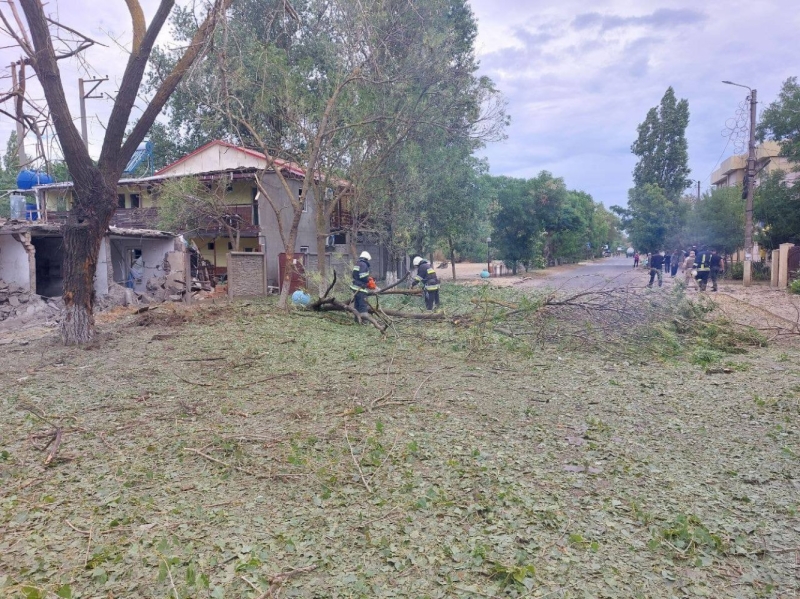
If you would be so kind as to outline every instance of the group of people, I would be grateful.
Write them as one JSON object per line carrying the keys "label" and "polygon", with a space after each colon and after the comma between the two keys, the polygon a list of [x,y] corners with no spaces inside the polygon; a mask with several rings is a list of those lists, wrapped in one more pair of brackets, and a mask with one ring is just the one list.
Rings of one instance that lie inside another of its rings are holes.
{"label": "group of people", "polygon": [[[677,249],[671,254],[667,254],[663,251],[647,255],[646,264],[649,268],[650,279],[647,286],[651,288],[657,278],[659,288],[663,283],[663,272],[669,272],[671,277],[675,277],[679,269],[684,273],[687,289],[695,282],[699,290],[705,291],[710,279],[713,293],[718,290],[718,278],[724,270],[724,258],[714,249],[701,247],[699,251],[694,246],[691,250],[685,251]],[[640,264],[640,254],[636,251],[633,256],[635,269]]]}
{"label": "group of people", "polygon": [[[434,268],[429,261],[417,255],[411,262],[415,270],[411,286],[413,290],[418,284],[423,292],[426,309],[431,311],[439,307],[440,303],[439,296],[440,282]],[[369,305],[367,301],[367,292],[376,289],[374,280],[370,275],[370,266],[371,256],[369,252],[363,251],[360,255],[352,270],[352,280],[350,287],[354,292],[353,304],[358,314],[366,314],[369,310]],[[359,322],[359,316],[355,320]]]}

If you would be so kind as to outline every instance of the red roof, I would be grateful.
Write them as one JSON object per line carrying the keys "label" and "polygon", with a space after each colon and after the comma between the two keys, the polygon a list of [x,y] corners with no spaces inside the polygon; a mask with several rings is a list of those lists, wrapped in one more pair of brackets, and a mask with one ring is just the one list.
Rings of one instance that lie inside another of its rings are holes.
{"label": "red roof", "polygon": [[[215,140],[200,147],[170,164],[157,171],[154,175],[159,175],[181,163],[215,145],[220,146],[240,152],[255,158],[262,159],[266,162],[267,160],[266,156],[261,152],[243,147],[238,146],[222,140]],[[299,165],[277,158],[272,162],[282,169],[301,177],[305,176],[305,171]]]}

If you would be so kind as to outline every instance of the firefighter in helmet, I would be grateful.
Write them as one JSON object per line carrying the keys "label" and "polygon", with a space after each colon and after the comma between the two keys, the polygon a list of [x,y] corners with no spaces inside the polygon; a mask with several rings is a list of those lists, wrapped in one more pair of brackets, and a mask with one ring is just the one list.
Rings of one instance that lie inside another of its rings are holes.
{"label": "firefighter in helmet", "polygon": [[[369,252],[363,251],[360,255],[352,270],[352,280],[350,287],[354,292],[354,296],[353,301],[355,309],[361,314],[367,314],[369,310],[369,305],[367,301],[367,294],[369,290],[370,282],[374,286],[373,280],[370,276],[370,264],[371,256]],[[356,323],[360,319],[356,316]]]}
{"label": "firefighter in helmet", "polygon": [[418,255],[412,261],[412,265],[417,268],[411,286],[413,289],[416,285],[421,284],[425,301],[426,309],[430,311],[440,306],[439,295],[440,282],[433,266],[426,260]]}

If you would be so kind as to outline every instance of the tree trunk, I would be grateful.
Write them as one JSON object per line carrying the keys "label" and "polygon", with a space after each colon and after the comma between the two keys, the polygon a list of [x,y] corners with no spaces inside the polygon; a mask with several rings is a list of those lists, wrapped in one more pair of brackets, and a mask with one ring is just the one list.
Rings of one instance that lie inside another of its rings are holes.
{"label": "tree trunk", "polygon": [[62,340],[65,345],[85,344],[93,340],[95,332],[93,311],[95,302],[94,280],[96,272],[100,247],[111,218],[114,212],[116,193],[114,189],[101,179],[100,174],[96,172],[95,177],[98,184],[88,191],[81,190],[76,185],[76,200],[67,222],[63,229],[63,267],[65,314],[60,327]]}
{"label": "tree trunk", "polygon": [[291,280],[294,273],[294,267],[293,263],[294,255],[294,250],[298,233],[298,227],[302,214],[302,210],[295,209],[292,223],[289,234],[284,248],[286,256],[285,261],[284,275],[281,287],[281,291],[278,303],[278,307],[282,309],[287,309],[289,292],[291,285]]}
{"label": "tree trunk", "polygon": [[454,243],[451,236],[448,240],[449,241],[450,257],[451,266],[452,272],[452,278],[454,282],[456,279],[455,255]]}

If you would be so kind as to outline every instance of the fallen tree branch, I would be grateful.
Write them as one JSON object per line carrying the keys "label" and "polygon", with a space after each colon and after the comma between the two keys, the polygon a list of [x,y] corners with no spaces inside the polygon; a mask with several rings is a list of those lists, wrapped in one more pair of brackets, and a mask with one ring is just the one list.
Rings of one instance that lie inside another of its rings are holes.
{"label": "fallen tree branch", "polygon": [[53,445],[48,454],[44,462],[44,466],[48,466],[55,458],[59,449],[61,444],[63,431],[61,427],[57,427],[54,432],[54,441]]}
{"label": "fallen tree branch", "polygon": [[311,564],[311,565],[295,569],[269,577],[270,582],[270,586],[268,590],[256,599],[267,599],[275,597],[275,593],[291,578],[298,575],[312,571],[318,568],[318,564]]}

